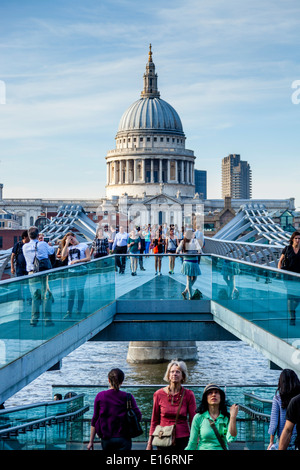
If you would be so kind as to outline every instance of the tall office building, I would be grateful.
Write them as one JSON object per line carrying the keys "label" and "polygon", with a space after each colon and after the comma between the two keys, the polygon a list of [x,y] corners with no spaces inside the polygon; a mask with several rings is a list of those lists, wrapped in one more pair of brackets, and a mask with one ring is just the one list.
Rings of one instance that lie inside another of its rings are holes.
{"label": "tall office building", "polygon": [[236,154],[231,154],[222,159],[222,198],[229,196],[233,199],[250,199],[252,195],[252,176],[250,166],[248,162],[240,160],[240,155]]}
{"label": "tall office building", "polygon": [[207,172],[203,170],[199,170],[195,169],[194,171],[195,175],[194,174],[195,188],[195,193],[198,193],[200,198],[206,200],[207,198]]}

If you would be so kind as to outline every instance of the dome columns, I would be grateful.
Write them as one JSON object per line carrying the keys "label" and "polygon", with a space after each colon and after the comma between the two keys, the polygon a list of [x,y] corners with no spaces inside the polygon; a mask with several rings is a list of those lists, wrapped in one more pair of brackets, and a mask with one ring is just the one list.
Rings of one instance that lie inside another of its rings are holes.
{"label": "dome columns", "polygon": [[[111,186],[120,185],[123,187],[123,192],[128,192],[127,185],[144,184],[159,184],[179,184],[194,185],[194,161],[186,160],[179,158],[167,158],[164,156],[152,158],[147,158],[147,156],[132,158],[120,158],[113,160],[107,162],[107,189]],[[150,190],[149,194],[153,193]]]}

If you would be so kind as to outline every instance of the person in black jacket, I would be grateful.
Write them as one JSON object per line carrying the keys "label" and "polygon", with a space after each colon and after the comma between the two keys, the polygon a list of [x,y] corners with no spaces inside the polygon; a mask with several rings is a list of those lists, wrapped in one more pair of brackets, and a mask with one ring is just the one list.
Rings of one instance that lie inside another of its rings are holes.
{"label": "person in black jacket", "polygon": [[[295,231],[291,236],[289,243],[283,250],[278,263],[278,269],[283,269],[287,271],[300,274],[300,231]],[[286,276],[284,280],[286,281],[288,304],[288,310],[290,317],[290,324],[295,326],[296,320],[296,309],[300,301],[299,294],[295,294],[293,291],[293,280],[292,276]],[[296,292],[298,289],[299,283],[297,283]]]}
{"label": "person in black jacket", "polygon": [[22,240],[20,241],[15,244],[12,250],[11,259],[11,272],[14,276],[15,273],[17,277],[26,275],[28,274],[26,268],[26,261],[23,253],[23,249],[22,249],[24,244],[29,242],[29,238],[27,229],[22,234]]}

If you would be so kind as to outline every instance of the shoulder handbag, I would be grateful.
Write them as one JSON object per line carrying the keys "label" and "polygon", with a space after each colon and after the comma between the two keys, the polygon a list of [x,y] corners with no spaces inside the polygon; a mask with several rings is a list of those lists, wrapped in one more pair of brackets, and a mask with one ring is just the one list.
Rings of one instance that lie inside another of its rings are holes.
{"label": "shoulder handbag", "polygon": [[177,412],[175,422],[175,424],[170,426],[163,426],[157,425],[153,433],[153,437],[152,444],[153,445],[160,447],[169,447],[175,445],[175,434],[176,426],[184,395],[185,391],[183,388],[183,393],[181,399]]}
{"label": "shoulder handbag", "polygon": [[209,418],[208,419],[213,430],[214,431],[217,438],[223,450],[228,450],[223,439],[219,433],[217,429],[213,420]]}
{"label": "shoulder handbag", "polygon": [[129,436],[132,438],[136,437],[142,434],[143,434],[143,430],[141,426],[133,409],[132,408],[131,395],[127,393],[127,414],[126,414],[128,429]]}
{"label": "shoulder handbag", "polygon": [[286,270],[288,270],[289,259],[288,258],[288,247],[289,249],[288,245],[285,249],[284,257],[281,263],[281,269]]}

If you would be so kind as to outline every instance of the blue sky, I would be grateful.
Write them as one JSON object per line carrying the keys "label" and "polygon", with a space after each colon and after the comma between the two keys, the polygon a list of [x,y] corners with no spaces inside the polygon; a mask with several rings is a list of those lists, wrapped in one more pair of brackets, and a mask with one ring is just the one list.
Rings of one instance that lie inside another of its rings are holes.
{"label": "blue sky", "polygon": [[2,0],[0,6],[0,83],[5,85],[5,104],[0,104],[0,182],[4,184],[4,198],[98,198],[105,195],[106,170],[105,157],[108,150],[115,148],[115,137],[122,114],[139,97],[143,87],[143,75],[148,58],[148,49],[151,42],[161,98],[173,106],[180,115],[187,139],[186,147],[193,150],[197,158],[196,168],[208,171],[208,198],[221,198],[221,159],[231,153],[237,153],[251,164],[253,179],[253,198],[296,198],[296,206],[300,207],[299,156],[300,105],[292,102],[292,83],[300,78],[300,5],[298,0],[230,0],[142,1],[132,0],[51,0]]}

